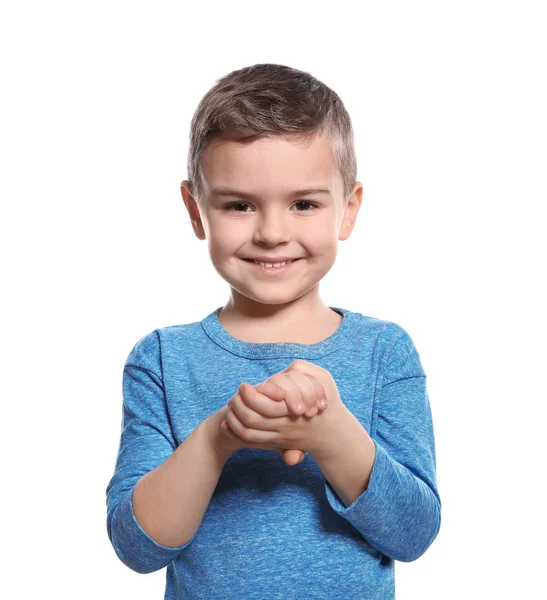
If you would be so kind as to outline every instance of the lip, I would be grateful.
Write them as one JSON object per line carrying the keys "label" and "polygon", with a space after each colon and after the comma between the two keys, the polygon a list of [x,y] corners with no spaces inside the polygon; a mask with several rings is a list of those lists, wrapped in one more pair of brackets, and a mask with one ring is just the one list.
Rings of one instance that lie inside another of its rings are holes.
{"label": "lip", "polygon": [[[265,267],[252,261],[255,259],[242,259],[249,265],[267,276],[274,276],[282,274],[290,270],[296,262],[297,262],[301,259],[287,259],[292,261],[280,267]],[[269,261],[262,261],[263,262],[268,262],[271,264],[276,264],[271,262],[271,258]],[[274,262],[285,262],[278,259]]]}
{"label": "lip", "polygon": [[244,260],[254,260],[271,264],[280,263],[278,262],[295,261],[301,257],[286,257],[288,256],[272,257],[260,256],[258,257],[245,257]]}

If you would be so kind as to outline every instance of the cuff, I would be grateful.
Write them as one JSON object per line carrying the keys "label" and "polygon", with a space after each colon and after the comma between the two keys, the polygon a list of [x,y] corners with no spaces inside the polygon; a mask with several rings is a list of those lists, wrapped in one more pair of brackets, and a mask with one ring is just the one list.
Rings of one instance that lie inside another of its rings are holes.
{"label": "cuff", "polygon": [[364,530],[376,535],[382,535],[385,531],[386,523],[384,517],[388,508],[389,488],[389,470],[390,458],[386,450],[373,439],[375,445],[376,453],[367,489],[359,496],[355,500],[350,506],[346,507],[330,483],[325,478],[325,490],[329,504],[336,513],[346,519],[360,530]]}

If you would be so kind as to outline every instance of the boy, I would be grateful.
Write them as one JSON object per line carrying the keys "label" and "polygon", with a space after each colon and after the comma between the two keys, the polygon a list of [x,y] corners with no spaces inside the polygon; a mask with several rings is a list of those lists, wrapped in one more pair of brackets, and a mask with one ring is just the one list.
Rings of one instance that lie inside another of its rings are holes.
{"label": "boy", "polygon": [[188,176],[180,188],[196,237],[205,240],[215,269],[231,288],[229,301],[199,322],[157,329],[139,340],[124,363],[122,432],[115,472],[107,488],[107,521],[109,537],[119,558],[134,571],[147,574],[168,565],[165,598],[250,599],[394,599],[394,560],[412,561],[424,554],[440,528],[441,503],[437,488],[433,427],[423,368],[409,334],[397,324],[322,303],[318,284],[335,262],[338,241],[349,238],[361,204],[362,186],[357,180],[351,120],[337,94],[307,73],[281,65],[260,64],[235,71],[220,79],[200,102],[191,123]]}

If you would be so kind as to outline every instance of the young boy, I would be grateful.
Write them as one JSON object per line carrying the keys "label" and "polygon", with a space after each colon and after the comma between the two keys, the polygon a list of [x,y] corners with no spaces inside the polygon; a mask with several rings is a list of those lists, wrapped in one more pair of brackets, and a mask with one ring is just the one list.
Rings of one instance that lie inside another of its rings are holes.
{"label": "young boy", "polygon": [[394,561],[413,561],[423,554],[439,533],[442,503],[437,489],[434,435],[425,374],[409,334],[397,324],[322,303],[318,284],[335,263],[338,241],[350,237],[361,203],[363,186],[357,181],[351,119],[337,94],[308,73],[280,65],[260,64],[234,71],[218,81],[201,100],[191,124],[187,179],[180,186],[196,237],[207,242],[213,266],[231,288],[229,301],[198,322],[158,329],[138,340],[124,365],[122,433],[115,471],[107,487],[107,523],[109,537],[119,558],[134,571],[147,574],[167,566],[166,599],[394,599]]}

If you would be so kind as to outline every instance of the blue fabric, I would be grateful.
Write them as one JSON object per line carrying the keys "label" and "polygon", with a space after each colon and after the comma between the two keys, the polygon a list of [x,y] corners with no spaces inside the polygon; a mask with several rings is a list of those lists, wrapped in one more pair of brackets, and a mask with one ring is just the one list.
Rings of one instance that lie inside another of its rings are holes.
{"label": "blue fabric", "polygon": [[[123,414],[121,438],[114,474],[107,487],[107,530],[116,553],[128,567],[140,573],[153,572],[167,566],[165,599],[301,600],[305,599],[391,599],[395,598],[394,561],[413,561],[424,553],[436,537],[441,523],[441,503],[436,482],[436,464],[433,427],[425,375],[418,353],[408,333],[397,324],[331,306],[344,317],[337,331],[324,341],[314,344],[244,342],[229,335],[218,319],[220,307],[199,322],[160,328],[142,337],[129,354],[123,371]],[[376,456],[368,487],[350,506],[345,506],[309,454],[299,466],[287,467],[277,451],[244,448],[235,452],[226,463],[203,520],[194,538],[180,548],[163,547],[146,534],[134,516],[132,501],[133,487],[144,474],[161,464],[203,420],[227,403],[243,380],[254,385],[287,367],[295,358],[310,361],[330,371],[344,403],[371,436],[376,447]]]}

